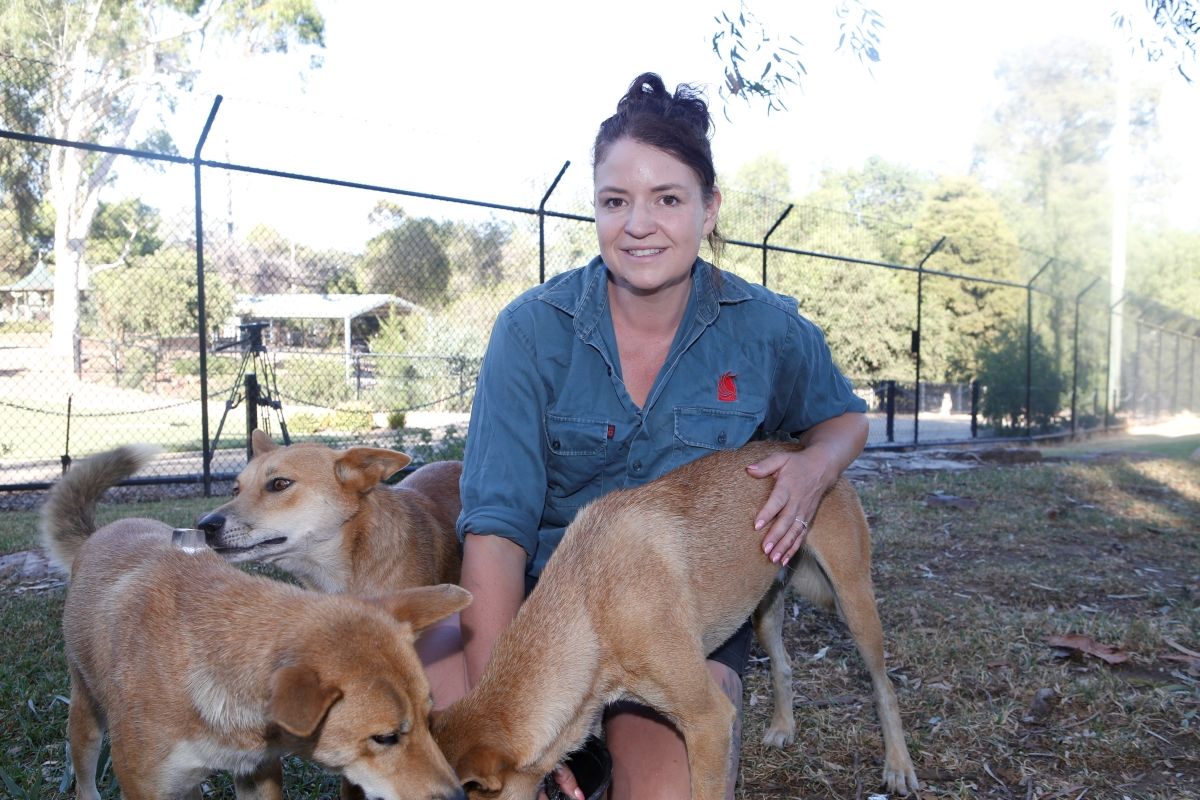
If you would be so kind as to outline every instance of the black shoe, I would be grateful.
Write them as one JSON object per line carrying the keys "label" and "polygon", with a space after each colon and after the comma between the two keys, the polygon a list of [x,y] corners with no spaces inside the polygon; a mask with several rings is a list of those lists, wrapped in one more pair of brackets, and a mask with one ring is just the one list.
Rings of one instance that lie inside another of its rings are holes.
{"label": "black shoe", "polygon": [[[612,758],[603,741],[596,737],[589,737],[580,749],[570,754],[564,763],[570,769],[587,800],[599,800],[610,786],[612,775]],[[543,787],[549,800],[571,800],[558,787],[552,773],[544,778]]]}

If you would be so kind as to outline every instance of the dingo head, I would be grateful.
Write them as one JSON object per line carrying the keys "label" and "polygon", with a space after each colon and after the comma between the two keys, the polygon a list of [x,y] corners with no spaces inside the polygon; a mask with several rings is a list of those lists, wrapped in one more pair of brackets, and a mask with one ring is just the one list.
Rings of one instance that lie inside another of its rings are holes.
{"label": "dingo head", "polygon": [[[393,800],[418,797],[457,800],[464,797],[458,780],[433,738],[429,725],[432,702],[429,685],[412,643],[418,631],[468,605],[472,596],[461,587],[445,584],[408,590],[368,601],[388,613],[365,613],[359,600],[339,596],[306,640],[303,652],[296,652],[294,662],[280,666],[273,675],[268,717],[281,739],[288,739],[298,751],[360,786],[368,799]],[[348,612],[340,609],[347,603],[354,605]]]}

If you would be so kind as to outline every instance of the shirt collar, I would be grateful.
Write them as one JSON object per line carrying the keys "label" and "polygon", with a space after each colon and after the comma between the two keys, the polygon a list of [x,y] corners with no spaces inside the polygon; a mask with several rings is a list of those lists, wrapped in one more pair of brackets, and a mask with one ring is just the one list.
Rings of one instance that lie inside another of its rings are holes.
{"label": "shirt collar", "polygon": [[[552,281],[538,297],[543,301],[572,316],[576,333],[586,341],[608,309],[607,268],[598,255],[583,268],[578,281]],[[728,273],[721,272],[704,260],[698,258],[693,267],[693,291],[697,321],[706,326],[715,321],[721,304],[736,303],[751,299],[751,295],[743,283]]]}

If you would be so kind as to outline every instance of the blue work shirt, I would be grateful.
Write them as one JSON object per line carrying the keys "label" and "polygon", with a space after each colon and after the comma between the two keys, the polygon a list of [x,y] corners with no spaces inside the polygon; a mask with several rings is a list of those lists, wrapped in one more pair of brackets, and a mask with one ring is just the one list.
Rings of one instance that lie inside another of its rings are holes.
{"label": "blue work shirt", "polygon": [[537,577],[581,506],[614,489],[642,484],[701,456],[778,432],[797,433],[848,411],[865,412],[866,406],[835,366],[821,330],[799,314],[796,301],[696,260],[690,301],[665,362],[640,409],[630,397],[623,382],[608,301],[608,270],[599,256],[589,264],[557,276],[519,296],[501,312],[494,326],[477,384],[466,443],[458,534],[496,534],[520,544],[528,555],[528,576]]}

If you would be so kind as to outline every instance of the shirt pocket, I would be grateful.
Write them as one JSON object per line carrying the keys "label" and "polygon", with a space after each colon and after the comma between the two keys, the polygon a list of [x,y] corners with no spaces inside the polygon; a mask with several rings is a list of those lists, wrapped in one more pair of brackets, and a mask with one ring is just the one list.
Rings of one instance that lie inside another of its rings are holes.
{"label": "shirt pocket", "polygon": [[603,473],[606,461],[609,423],[606,419],[559,415],[547,412],[544,419],[548,452],[547,467],[548,490],[552,505],[560,509],[577,509],[598,496],[603,482]]}
{"label": "shirt pocket", "polygon": [[760,423],[758,416],[744,411],[694,406],[684,406],[675,408],[674,448],[681,464],[713,451],[738,448],[754,438]]}

